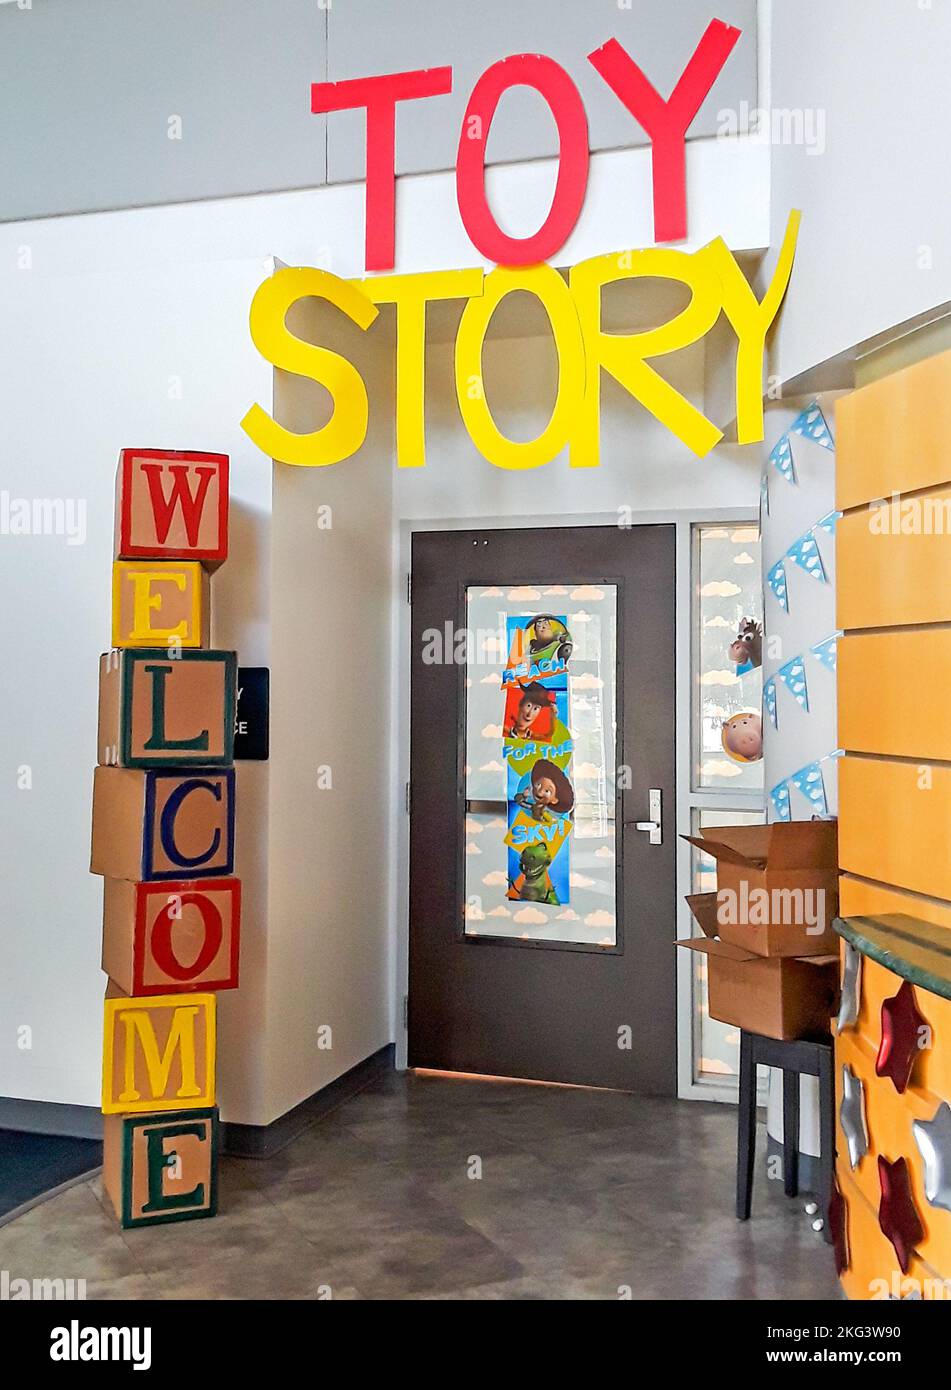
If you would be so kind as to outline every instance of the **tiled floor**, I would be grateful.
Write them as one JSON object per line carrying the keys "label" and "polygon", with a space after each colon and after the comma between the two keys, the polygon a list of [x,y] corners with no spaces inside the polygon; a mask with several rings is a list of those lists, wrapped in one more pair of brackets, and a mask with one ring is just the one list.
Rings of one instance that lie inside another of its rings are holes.
{"label": "tiled floor", "polygon": [[270,1161],[223,1160],[218,1218],[123,1232],[102,1202],[99,1178],[83,1182],[0,1228],[0,1267],[13,1277],[86,1278],[88,1298],[356,1298],[615,1299],[626,1295],[647,1299],[834,1299],[837,1288],[830,1250],[812,1230],[801,1200],[789,1200],[758,1168],[752,1221],[739,1224],[732,1213],[735,1130],[733,1107],[633,1098],[613,1093],[421,1076],[391,1075],[359,1094]]}

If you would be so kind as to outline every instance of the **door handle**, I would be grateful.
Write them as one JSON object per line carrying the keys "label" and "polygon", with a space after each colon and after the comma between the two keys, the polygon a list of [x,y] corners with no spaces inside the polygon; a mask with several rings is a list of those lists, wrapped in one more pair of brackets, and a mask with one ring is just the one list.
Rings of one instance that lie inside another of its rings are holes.
{"label": "door handle", "polygon": [[660,845],[662,841],[662,793],[660,788],[650,788],[649,793],[649,804],[648,813],[651,819],[636,821],[624,821],[625,828],[633,828],[638,831],[648,833],[650,845]]}

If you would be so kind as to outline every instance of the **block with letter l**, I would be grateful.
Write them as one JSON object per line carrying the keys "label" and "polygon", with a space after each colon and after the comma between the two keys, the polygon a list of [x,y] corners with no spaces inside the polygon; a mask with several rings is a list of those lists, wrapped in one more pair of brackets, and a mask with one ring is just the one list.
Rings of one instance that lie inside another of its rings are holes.
{"label": "block with letter l", "polygon": [[207,650],[179,650],[171,657],[166,649],[114,649],[100,656],[99,689],[98,757],[100,764],[124,767],[185,766],[227,766],[233,761],[237,676],[237,661],[235,652]]}
{"label": "block with letter l", "polygon": [[112,642],[114,647],[170,647],[197,648],[207,646],[210,623],[210,587],[208,574],[197,561],[119,561],[113,563]]}
{"label": "block with letter l", "polygon": [[146,998],[124,995],[110,982],[104,1006],[104,1026],[102,1107],[103,1114],[126,1114],[206,1107],[215,1104],[216,1002],[215,994],[161,995]]}
{"label": "block with letter l", "polygon": [[111,1200],[122,1227],[126,1229],[213,1216],[217,1210],[217,1173],[219,1132],[217,1108],[208,1108],[135,1116],[112,1114],[104,1116],[103,1187]]}
{"label": "block with letter l", "polygon": [[214,569],[226,559],[228,547],[228,455],[213,453],[130,448],[120,451],[116,480],[116,522],[115,559],[199,560],[207,569]]}
{"label": "block with letter l", "polygon": [[236,877],[136,882],[118,878],[105,878],[104,892],[102,966],[107,975],[128,994],[138,996],[233,989],[238,987],[241,884]]}
{"label": "block with letter l", "polygon": [[135,769],[99,766],[94,771],[91,872],[107,877],[134,880],[174,880],[231,876],[234,863],[234,798],[235,780],[233,768]]}

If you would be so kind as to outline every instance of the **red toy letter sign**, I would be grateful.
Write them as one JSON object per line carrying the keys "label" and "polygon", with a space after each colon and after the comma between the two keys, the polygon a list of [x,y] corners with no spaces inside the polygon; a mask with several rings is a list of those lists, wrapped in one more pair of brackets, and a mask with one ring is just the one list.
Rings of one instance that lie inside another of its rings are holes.
{"label": "red toy letter sign", "polygon": [[[478,80],[471,95],[463,121],[456,164],[458,206],[467,234],[476,248],[493,262],[507,266],[530,265],[545,261],[563,246],[578,219],[584,199],[588,170],[588,143],[586,115],[580,94],[564,68],[544,55],[517,55],[493,64]],[[484,187],[485,148],[491,123],[503,92],[513,85],[533,86],[548,102],[558,127],[560,146],[558,175],[550,212],[541,228],[529,238],[512,238],[500,230],[489,208]]]}
{"label": "red toy letter sign", "polygon": [[740,36],[741,31],[718,20],[712,20],[668,101],[664,101],[636,63],[616,39],[611,39],[588,56],[591,63],[651,138],[654,206],[654,233],[656,242],[683,240],[687,234],[685,137],[688,129]]}
{"label": "red toy letter sign", "polygon": [[314,114],[365,107],[366,111],[366,242],[365,263],[367,271],[392,269],[395,257],[395,118],[397,102],[448,94],[452,86],[452,70],[449,66],[313,85],[311,109]]}

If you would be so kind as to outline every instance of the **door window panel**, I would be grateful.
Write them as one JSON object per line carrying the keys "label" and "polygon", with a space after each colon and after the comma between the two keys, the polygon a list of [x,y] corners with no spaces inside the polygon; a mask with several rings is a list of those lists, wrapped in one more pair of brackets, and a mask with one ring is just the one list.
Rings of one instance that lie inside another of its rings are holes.
{"label": "door window panel", "polygon": [[695,730],[694,786],[701,789],[762,790],[762,596],[759,530],[755,525],[698,526],[696,676],[699,686]]}
{"label": "door window panel", "polygon": [[[465,690],[465,934],[475,936],[614,948],[617,942],[616,739],[617,588],[615,584],[542,586],[482,585],[468,588]],[[523,659],[514,678],[503,684],[503,674],[514,653]],[[559,677],[557,656],[568,642],[567,670]],[[567,727],[570,749],[558,731]]]}

